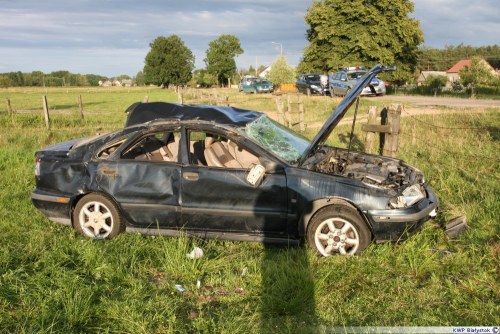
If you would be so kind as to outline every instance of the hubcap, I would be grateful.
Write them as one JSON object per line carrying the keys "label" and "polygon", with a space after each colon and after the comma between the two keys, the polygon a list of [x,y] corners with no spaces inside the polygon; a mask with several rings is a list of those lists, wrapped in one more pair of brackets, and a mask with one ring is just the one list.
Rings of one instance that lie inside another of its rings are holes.
{"label": "hubcap", "polygon": [[343,255],[353,255],[359,247],[359,235],[357,230],[351,223],[344,219],[340,218],[330,218],[323,221],[316,229],[314,238],[316,246],[320,253],[325,256],[330,256],[336,253],[339,253]]}
{"label": "hubcap", "polygon": [[82,208],[79,215],[79,222],[83,232],[89,237],[94,238],[105,238],[111,233],[113,226],[113,219],[112,214],[108,207],[102,203],[97,201],[93,201],[85,204]]}

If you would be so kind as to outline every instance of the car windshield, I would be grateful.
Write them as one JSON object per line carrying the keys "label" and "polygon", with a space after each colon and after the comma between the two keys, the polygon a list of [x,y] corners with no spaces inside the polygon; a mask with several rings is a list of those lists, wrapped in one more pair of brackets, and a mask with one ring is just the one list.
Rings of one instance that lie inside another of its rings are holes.
{"label": "car windshield", "polygon": [[366,72],[351,72],[353,73],[349,73],[348,76],[349,80],[354,79],[358,79],[362,77]]}
{"label": "car windshield", "polygon": [[294,132],[288,128],[278,123],[263,115],[254,121],[246,125],[241,131],[248,137],[275,155],[291,164],[296,163],[303,154],[310,143],[308,139]]}

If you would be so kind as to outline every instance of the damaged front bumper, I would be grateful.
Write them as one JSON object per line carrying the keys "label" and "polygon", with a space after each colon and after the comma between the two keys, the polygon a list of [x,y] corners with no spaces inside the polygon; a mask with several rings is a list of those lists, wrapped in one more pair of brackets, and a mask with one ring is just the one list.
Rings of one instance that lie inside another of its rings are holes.
{"label": "damaged front bumper", "polygon": [[39,210],[50,220],[57,223],[65,225],[71,226],[71,205],[73,197],[69,196],[65,196],[51,193],[37,189],[32,192],[31,197],[32,201],[35,207]]}
{"label": "damaged front bumper", "polygon": [[423,223],[436,216],[439,203],[436,196],[430,187],[426,185],[425,189],[427,196],[414,205],[403,209],[370,210],[366,211],[366,215],[370,221],[376,241],[380,242],[385,241],[393,241],[401,239],[406,234],[419,230]]}

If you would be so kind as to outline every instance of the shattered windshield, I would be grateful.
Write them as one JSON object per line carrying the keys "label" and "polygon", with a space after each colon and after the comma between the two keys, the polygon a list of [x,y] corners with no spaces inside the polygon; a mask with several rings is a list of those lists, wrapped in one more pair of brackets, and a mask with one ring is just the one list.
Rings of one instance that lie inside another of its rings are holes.
{"label": "shattered windshield", "polygon": [[242,130],[246,136],[250,138],[261,146],[265,148],[273,154],[277,156],[291,164],[296,163],[302,155],[310,143],[308,139],[294,132],[288,128],[270,119],[266,116],[262,116],[247,125]]}

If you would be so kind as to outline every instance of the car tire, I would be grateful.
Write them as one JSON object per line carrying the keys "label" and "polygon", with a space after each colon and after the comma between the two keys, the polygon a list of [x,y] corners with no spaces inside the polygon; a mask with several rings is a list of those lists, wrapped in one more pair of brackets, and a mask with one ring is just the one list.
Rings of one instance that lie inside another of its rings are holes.
{"label": "car tire", "polygon": [[360,253],[368,247],[371,241],[371,232],[366,224],[355,208],[345,204],[336,204],[322,208],[314,215],[309,224],[307,231],[307,239],[309,246],[319,254],[326,257],[338,254],[343,255],[352,255]]}
{"label": "car tire", "polygon": [[79,200],[73,212],[73,226],[76,231],[87,237],[95,239],[103,239],[112,238],[124,231],[125,227],[121,216],[115,203],[107,197],[103,195],[95,193],[92,193],[85,196]]}

